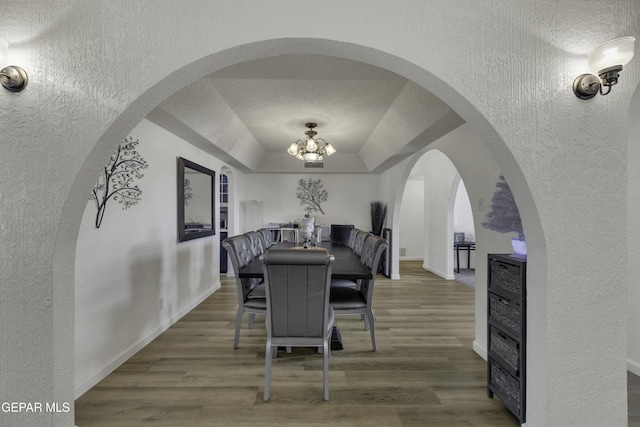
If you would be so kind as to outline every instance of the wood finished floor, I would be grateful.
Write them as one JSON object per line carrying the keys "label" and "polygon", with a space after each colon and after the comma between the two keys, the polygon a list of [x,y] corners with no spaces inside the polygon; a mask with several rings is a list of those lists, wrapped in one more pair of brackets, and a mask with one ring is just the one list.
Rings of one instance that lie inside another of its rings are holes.
{"label": "wood finished floor", "polygon": [[376,281],[375,300],[377,351],[372,353],[369,334],[357,316],[341,316],[336,319],[346,349],[332,352],[329,379],[330,401],[322,401],[322,357],[309,349],[293,349],[293,354],[279,353],[272,370],[271,401],[263,402],[265,333],[263,318],[258,317],[253,329],[248,329],[245,315],[239,349],[232,349],[236,298],[234,281],[224,278],[222,288],[75,402],[76,426],[83,427],[157,426],[252,426],[382,426],[386,427],[403,426],[489,427],[518,426],[517,420],[496,400],[486,396],[486,363],[471,350],[474,334],[474,290],[457,282],[444,280],[422,269],[420,262],[401,262],[401,281],[392,281],[380,276]]}

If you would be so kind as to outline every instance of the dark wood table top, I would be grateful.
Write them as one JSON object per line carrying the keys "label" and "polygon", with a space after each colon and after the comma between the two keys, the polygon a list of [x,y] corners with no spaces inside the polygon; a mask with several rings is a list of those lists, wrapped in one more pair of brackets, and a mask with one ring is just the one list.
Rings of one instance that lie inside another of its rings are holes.
{"label": "dark wood table top", "polygon": [[[372,276],[370,270],[362,263],[358,257],[348,246],[336,245],[328,242],[317,243],[317,247],[322,247],[328,250],[329,254],[333,255],[335,259],[332,271],[332,278],[353,280],[362,279],[370,279]],[[263,278],[262,262],[256,258],[239,271],[239,277],[244,278]],[[283,242],[274,245],[270,248],[292,248],[297,246],[293,243]]]}

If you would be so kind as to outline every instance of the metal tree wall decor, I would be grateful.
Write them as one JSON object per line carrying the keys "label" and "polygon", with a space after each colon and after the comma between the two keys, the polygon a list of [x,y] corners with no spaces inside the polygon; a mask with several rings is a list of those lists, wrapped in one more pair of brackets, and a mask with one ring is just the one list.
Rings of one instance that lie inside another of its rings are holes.
{"label": "metal tree wall decor", "polygon": [[106,208],[107,202],[112,199],[117,201],[122,205],[122,209],[127,209],[136,204],[140,201],[142,192],[138,185],[134,185],[134,181],[143,177],[141,170],[145,169],[149,166],[136,149],[140,141],[131,137],[127,137],[119,145],[116,151],[110,158],[107,164],[99,176],[90,196],[90,200],[95,200],[97,211],[95,222],[95,227],[100,228]]}
{"label": "metal tree wall decor", "polygon": [[320,179],[314,180],[310,178],[307,180],[301,178],[298,183],[296,194],[296,196],[300,202],[300,205],[306,205],[304,209],[308,215],[314,212],[320,212],[324,215],[325,214],[321,207],[321,203],[327,202],[328,194],[327,190],[324,190]]}

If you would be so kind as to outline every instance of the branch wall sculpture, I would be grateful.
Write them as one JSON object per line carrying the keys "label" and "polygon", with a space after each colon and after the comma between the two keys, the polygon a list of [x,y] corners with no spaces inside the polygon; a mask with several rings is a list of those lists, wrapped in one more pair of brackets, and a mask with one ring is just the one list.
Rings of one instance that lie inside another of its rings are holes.
{"label": "branch wall sculpture", "polygon": [[327,190],[324,190],[320,179],[314,180],[310,178],[307,180],[301,178],[298,183],[296,194],[296,196],[300,202],[300,205],[306,205],[304,209],[308,214],[315,212],[320,212],[324,215],[325,214],[320,205],[328,200],[328,194]]}
{"label": "branch wall sculpture", "polygon": [[143,177],[141,170],[145,169],[149,166],[136,149],[140,140],[135,140],[131,137],[126,137],[118,147],[116,151],[111,157],[99,176],[90,196],[90,200],[95,200],[97,211],[95,223],[95,227],[100,228],[105,213],[107,202],[112,199],[117,201],[122,205],[122,209],[127,209],[137,204],[141,199],[141,195],[142,191],[134,181]]}

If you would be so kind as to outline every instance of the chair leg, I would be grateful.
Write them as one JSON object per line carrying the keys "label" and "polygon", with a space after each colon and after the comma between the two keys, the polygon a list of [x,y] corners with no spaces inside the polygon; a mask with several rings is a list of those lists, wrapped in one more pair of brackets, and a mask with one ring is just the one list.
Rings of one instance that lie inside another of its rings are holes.
{"label": "chair leg", "polygon": [[252,329],[253,328],[253,324],[255,319],[255,313],[249,313],[248,325],[248,329]]}
{"label": "chair leg", "polygon": [[235,332],[234,347],[232,348],[236,349],[238,348],[241,324],[244,311],[242,307],[239,307],[236,316]]}
{"label": "chair leg", "polygon": [[330,348],[328,344],[328,341],[324,341],[323,350],[323,384],[324,400],[327,401],[329,400],[328,376],[328,363],[330,351]]}
{"label": "chair leg", "polygon": [[377,349],[375,335],[375,325],[374,316],[372,311],[368,311],[366,318],[368,318],[368,325],[371,336],[372,346],[374,353]]}
{"label": "chair leg", "polygon": [[267,342],[265,354],[265,384],[263,400],[268,401],[270,397],[270,379],[271,375],[272,355],[272,351],[273,349],[270,342]]}

